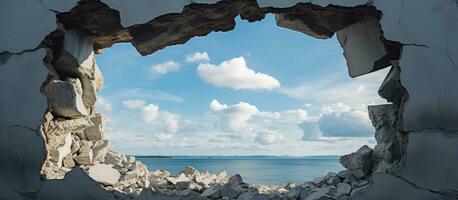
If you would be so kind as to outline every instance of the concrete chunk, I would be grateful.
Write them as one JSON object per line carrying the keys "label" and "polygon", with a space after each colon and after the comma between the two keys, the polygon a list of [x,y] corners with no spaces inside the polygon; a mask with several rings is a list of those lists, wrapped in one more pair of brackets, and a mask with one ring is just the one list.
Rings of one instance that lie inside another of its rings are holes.
{"label": "concrete chunk", "polygon": [[362,146],[357,152],[346,155],[340,157],[340,163],[346,168],[350,170],[354,174],[360,171],[364,173],[365,176],[371,172],[372,162],[372,154],[373,150],[369,147],[366,145]]}
{"label": "concrete chunk", "polygon": [[400,69],[397,63],[396,65],[392,67],[382,83],[378,90],[378,93],[381,97],[394,104],[399,105],[404,97],[408,95],[405,89],[401,84],[400,79]]}
{"label": "concrete chunk", "polygon": [[83,103],[82,96],[82,88],[81,83],[79,79],[71,78],[65,81],[57,80],[52,80],[44,87],[44,91],[50,104],[50,106],[54,115],[64,117],[75,118],[87,115],[88,113]]}
{"label": "concrete chunk", "polygon": [[122,154],[117,152],[114,152],[110,151],[109,153],[108,151],[105,157],[104,162],[108,164],[116,165],[120,163],[121,163],[122,159]]}
{"label": "concrete chunk", "polygon": [[93,163],[93,154],[92,149],[83,149],[80,154],[79,154],[74,158],[77,163],[81,165],[89,165]]}
{"label": "concrete chunk", "polygon": [[386,54],[384,46],[380,39],[381,35],[381,31],[379,28],[378,20],[374,18],[369,18],[349,26],[337,32],[337,38],[344,51],[344,55],[346,59],[350,76],[355,77],[370,73],[377,70],[381,69],[390,65],[382,66],[377,66],[374,64]]}
{"label": "concrete chunk", "polygon": [[97,114],[90,118],[93,124],[94,125],[84,130],[84,134],[87,140],[92,140],[90,141],[99,140],[103,140],[104,138],[103,129],[104,123],[104,119],[102,115],[101,114]]}
{"label": "concrete chunk", "polygon": [[215,185],[213,186],[208,188],[203,191],[201,195],[202,197],[213,198],[215,199],[220,197],[220,192],[221,186],[219,185]]}
{"label": "concrete chunk", "polygon": [[95,163],[96,161],[102,163],[105,161],[106,154],[107,154],[110,148],[109,145],[109,141],[107,140],[99,140],[95,142],[92,148],[93,154],[93,159]]}
{"label": "concrete chunk", "polygon": [[101,164],[94,164],[96,165],[90,167],[88,171],[88,175],[93,179],[96,181],[105,185],[113,185],[117,183],[120,177],[120,173],[109,165]]}

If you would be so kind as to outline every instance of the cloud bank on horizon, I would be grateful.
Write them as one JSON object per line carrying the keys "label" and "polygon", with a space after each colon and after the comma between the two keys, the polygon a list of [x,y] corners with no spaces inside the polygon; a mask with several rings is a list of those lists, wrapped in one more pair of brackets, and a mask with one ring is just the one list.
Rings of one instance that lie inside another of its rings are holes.
{"label": "cloud bank on horizon", "polygon": [[[156,55],[141,57],[133,54],[134,49],[126,45],[119,45],[107,50],[104,56],[97,58],[106,78],[107,86],[102,92],[97,101],[97,110],[107,115],[108,121],[106,131],[113,144],[114,149],[133,154],[196,155],[314,155],[341,154],[351,152],[363,144],[374,145],[373,134],[374,130],[368,117],[367,105],[384,102],[376,93],[377,89],[387,72],[386,70],[353,79],[348,78],[339,46],[335,40],[321,48],[311,47],[311,55],[305,56],[302,44],[280,47],[278,52],[265,53],[263,37],[253,38],[251,42],[259,41],[259,48],[239,42],[240,48],[232,49],[236,45],[227,43],[229,35],[210,37],[211,41],[191,39],[189,48],[185,45],[162,51]],[[272,26],[267,30],[279,35],[289,34]],[[282,36],[286,40],[299,40],[303,35]],[[284,49],[292,49],[288,54],[277,55]],[[213,47],[202,48],[208,43],[221,45]],[[314,46],[316,41],[308,40],[301,41]],[[240,34],[247,35],[246,31],[243,26]],[[230,48],[222,53],[221,46]],[[128,73],[132,78],[122,79]],[[118,60],[120,54],[128,56]],[[310,63],[305,68],[303,63]],[[262,30],[266,25],[260,24]],[[321,55],[325,52],[329,55]]]}

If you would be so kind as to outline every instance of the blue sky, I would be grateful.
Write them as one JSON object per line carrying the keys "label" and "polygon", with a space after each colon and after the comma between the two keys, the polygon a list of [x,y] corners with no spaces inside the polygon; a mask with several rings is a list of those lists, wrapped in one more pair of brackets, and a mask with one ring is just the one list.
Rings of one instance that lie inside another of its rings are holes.
{"label": "blue sky", "polygon": [[212,33],[204,37],[193,38],[185,44],[168,47],[145,57],[140,56],[131,44],[118,44],[105,50],[104,54],[97,57],[98,64],[104,74],[105,82],[104,89],[100,92],[97,107],[98,111],[106,115],[108,119],[106,131],[114,149],[134,154],[199,155],[310,155],[339,154],[351,152],[363,144],[373,144],[373,129],[367,116],[367,105],[385,102],[377,95],[376,90],[386,74],[386,70],[353,79],[349,78],[342,51],[336,39],[318,40],[304,34],[276,26],[274,16],[268,14],[262,22],[250,23],[237,19],[237,25],[234,31]]}

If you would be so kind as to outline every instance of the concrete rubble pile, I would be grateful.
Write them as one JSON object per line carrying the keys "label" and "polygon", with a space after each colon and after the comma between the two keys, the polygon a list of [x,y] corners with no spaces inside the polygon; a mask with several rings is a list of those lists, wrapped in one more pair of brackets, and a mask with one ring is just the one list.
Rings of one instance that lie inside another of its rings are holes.
{"label": "concrete rubble pile", "polygon": [[249,184],[244,182],[241,176],[238,174],[228,177],[227,173],[223,171],[218,174],[212,174],[208,172],[200,172],[195,168],[188,166],[179,173],[174,175],[165,170],[159,170],[148,172],[148,187],[122,192],[115,186],[124,181],[119,181],[114,187],[106,186],[105,188],[115,192],[115,196],[123,199],[149,197],[153,194],[159,194],[180,199],[235,199],[239,200],[262,199],[303,199],[307,200],[330,199],[350,199],[350,195],[360,191],[367,187],[369,182],[366,180],[356,176],[349,170],[344,170],[337,173],[330,172],[325,176],[300,184],[291,183],[273,186]]}

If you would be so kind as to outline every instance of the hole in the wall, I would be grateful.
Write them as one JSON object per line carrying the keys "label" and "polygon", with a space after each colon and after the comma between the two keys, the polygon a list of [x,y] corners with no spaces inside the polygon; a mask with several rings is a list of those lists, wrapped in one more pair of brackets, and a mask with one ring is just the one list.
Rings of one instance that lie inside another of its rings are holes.
{"label": "hole in the wall", "polygon": [[[132,155],[151,155],[174,156],[178,155],[223,156],[271,155],[278,156],[343,155],[365,144],[374,146],[373,129],[367,113],[367,105],[385,103],[376,93],[388,70],[384,70],[354,79],[349,78],[342,51],[335,37],[327,40],[318,40],[301,33],[275,26],[274,16],[269,14],[262,22],[250,23],[236,19],[237,27],[228,33],[213,33],[204,37],[192,39],[183,45],[168,47],[149,56],[141,57],[129,44],[115,45],[96,58],[105,78],[105,87],[99,94],[97,110],[108,116],[106,133],[110,139],[114,150]],[[267,173],[282,173],[280,169],[275,172],[263,169],[270,167],[256,165],[243,169],[239,167],[241,163],[228,162],[229,167],[219,162],[216,166],[209,166],[210,171],[214,173],[232,166],[231,173],[239,173],[251,183],[276,184],[290,181],[301,182],[341,168],[336,157],[329,166],[318,169],[309,169],[301,159],[303,169],[292,170],[290,177],[269,178]],[[140,158],[151,170],[159,168],[171,169],[175,174],[188,165],[203,166],[206,161],[187,159],[172,161]],[[254,70],[255,75],[242,71],[236,73],[220,69],[228,66],[240,70]]]}
{"label": "hole in the wall", "polygon": [[[92,45],[96,53],[102,52],[104,48],[109,47],[118,42],[131,42],[142,55],[146,55],[156,52],[151,58],[169,50],[155,52],[159,50],[171,45],[181,44],[186,42],[191,38],[197,36],[203,36],[213,31],[230,31],[236,23],[232,19],[238,15],[251,22],[262,19],[266,13],[281,13],[284,19],[294,21],[293,24],[286,25],[288,28],[301,31],[318,38],[325,38],[330,37],[333,33],[359,21],[368,19],[372,20],[371,25],[378,25],[379,14],[372,6],[359,6],[352,8],[333,6],[329,6],[325,8],[309,4],[298,4],[290,8],[279,9],[273,8],[259,8],[255,1],[222,1],[215,4],[193,4],[187,7],[180,13],[167,14],[156,18],[144,24],[123,28],[119,26],[119,15],[118,11],[108,8],[100,2],[89,2],[79,3],[81,4],[67,13],[58,14],[58,19],[66,28],[65,32],[66,36],[74,37],[76,33],[85,35],[96,42]],[[303,119],[294,125],[307,133],[312,132],[316,134],[296,134],[296,140],[310,142],[300,144],[288,143],[288,147],[280,150],[292,150],[291,147],[299,148],[296,152],[286,154],[299,155],[303,153],[300,149],[300,147],[306,146],[320,152],[329,151],[329,149],[315,146],[320,142],[329,146],[333,146],[333,142],[339,142],[339,145],[347,141],[349,150],[356,149],[349,136],[354,130],[343,132],[337,135],[325,136],[322,132],[340,130],[338,126],[334,126],[329,129],[320,130],[322,123],[318,121],[324,118],[328,120],[350,115],[353,116],[353,119],[341,121],[340,125],[352,122],[364,123],[368,121],[365,109],[361,104],[355,107],[349,106],[341,102],[325,106],[321,106],[315,114],[306,115],[305,109],[314,105],[306,102],[300,102],[304,112],[299,112],[298,109],[290,111],[285,108],[281,108],[281,103],[271,103],[276,105],[271,109],[267,106],[255,105],[255,103],[250,103],[250,98],[246,97],[247,100],[234,99],[238,95],[231,95],[232,99],[227,101],[219,99],[207,98],[205,106],[207,109],[208,114],[212,114],[217,120],[227,119],[231,119],[236,111],[248,109],[250,113],[244,115],[241,119],[237,119],[236,124],[241,122],[245,126],[240,127],[231,123],[216,122],[212,125],[221,129],[230,129],[230,134],[222,135],[217,135],[217,140],[226,139],[234,139],[237,141],[254,141],[258,146],[262,146],[265,152],[269,152],[267,146],[272,146],[287,142],[287,137],[280,133],[272,126],[268,126],[264,124],[268,120],[276,122],[282,119],[282,114],[296,114],[304,118],[308,117],[310,121]],[[226,61],[231,61],[238,57],[238,63],[244,63],[245,68],[252,69],[257,72],[262,73],[263,80],[267,77],[275,80],[280,83],[268,86],[260,84],[261,90],[273,91],[279,95],[289,96],[300,99],[296,94],[301,93],[309,93],[313,95],[320,92],[326,94],[326,91],[322,85],[326,85],[326,81],[320,82],[324,76],[320,76],[312,72],[313,76],[306,85],[300,85],[299,82],[285,84],[284,80],[294,79],[286,76],[281,78],[275,75],[275,70],[272,70],[275,62],[263,63],[258,61],[254,58],[249,58],[245,55],[234,55],[220,56],[216,53],[208,51],[211,61],[203,62],[194,65],[194,67],[186,67],[186,69],[195,69],[198,65],[206,66],[207,71],[222,63],[231,63]],[[172,108],[163,109],[164,103],[157,103],[136,98],[130,98],[111,105],[112,109],[127,107],[138,112],[127,119],[134,119],[154,122],[159,116],[163,117],[160,125],[164,126],[173,119],[178,119],[188,123],[186,128],[193,128],[192,123],[186,121],[185,114],[175,115]],[[135,166],[144,172],[143,165],[136,164],[132,157],[123,157],[121,162],[124,166],[116,166],[112,168],[108,166],[104,166],[100,168],[91,164],[82,164],[82,168],[89,170],[88,174],[95,180],[103,184],[107,185],[96,179],[101,177],[94,178],[95,172],[91,174],[91,169],[101,172],[105,169],[115,173],[122,173],[121,179],[117,180],[116,187],[120,186],[122,181],[126,181],[127,173],[132,171]],[[95,78],[95,84],[91,84],[91,78],[94,78],[93,74],[80,74],[81,72],[74,74],[67,74],[67,66],[63,65],[58,62],[53,62],[54,68],[62,67],[57,73],[61,81],[73,83],[71,85],[78,85],[78,78],[82,81],[82,90],[100,88],[99,78]],[[379,60],[380,56],[370,56],[364,55],[362,60],[366,59],[370,60],[364,64],[362,68],[358,67],[349,67],[357,71],[350,72],[350,76],[357,76],[377,70],[387,66],[391,64],[389,59],[394,58],[392,54]],[[232,91],[243,91],[247,89],[246,82],[236,79],[237,81],[232,80],[227,83],[220,83],[224,79],[217,76],[210,76],[205,79],[205,76],[200,74],[198,81],[208,84],[209,83],[222,87],[227,87]],[[367,89],[364,85],[353,86],[351,92],[342,92],[341,84],[334,84],[334,92],[328,92],[327,97],[320,97],[322,100],[346,95],[354,98],[356,94]],[[155,132],[158,130],[165,130],[169,131],[162,134],[157,134],[146,139],[153,139],[159,141],[173,140],[176,135],[179,135],[178,130],[183,130],[181,125],[174,128],[159,128],[148,131]],[[92,101],[94,96],[92,93],[85,97],[83,92],[83,106],[87,107],[92,122],[99,133],[101,121],[99,116],[94,113]],[[206,52],[205,48],[197,50],[192,50],[179,54],[173,55],[174,59],[167,58],[160,62],[155,60],[149,64],[156,65],[175,66],[175,68],[180,68],[173,62],[167,62],[195,52]],[[133,186],[121,186],[124,192],[131,193],[146,186],[145,178],[145,173],[136,179],[140,181]],[[153,97],[161,96],[176,102],[187,100],[194,100],[199,98],[182,98],[162,92],[163,91],[153,91]],[[138,82],[139,77],[143,77],[148,73],[136,73],[136,77],[128,75],[136,72],[128,70],[122,77],[122,81],[128,81],[140,85]],[[130,145],[137,146],[146,140],[138,135],[129,134],[127,138],[118,137],[123,144],[127,144],[129,139],[133,138],[135,139]],[[166,152],[162,154],[170,154],[170,149],[176,148],[180,144],[186,146],[200,144],[188,138],[182,138],[186,142],[180,143],[173,141],[168,143],[176,142],[174,146],[166,146]],[[102,91],[103,98],[99,98],[98,104],[98,108],[108,108],[112,97],[107,97]],[[261,36],[269,37],[269,41],[262,43],[265,45],[278,41],[278,39],[264,33],[256,33],[254,37]],[[262,121],[263,126],[257,127],[248,127],[253,119]],[[290,63],[294,59],[290,59],[274,66],[285,70],[288,66],[282,66],[286,63]],[[251,130],[252,134],[233,134],[239,131],[244,128]],[[333,73],[339,70],[334,69],[325,74],[333,80],[337,77]],[[127,92],[127,96],[133,97],[138,95],[138,90],[133,90]],[[375,44],[379,50],[387,46],[380,44],[379,39],[375,39]],[[157,73],[164,74],[163,72],[156,70],[156,75],[152,77],[149,73],[150,80],[162,80],[157,77]],[[275,98],[259,95],[263,92],[255,92],[255,95],[262,96],[261,98],[268,99],[273,102]],[[212,148],[201,149],[202,154],[210,155]],[[132,154],[143,154],[130,149],[120,150]],[[316,49],[310,50],[318,56],[326,55]],[[97,149],[105,145],[107,140],[101,141],[99,137],[100,142],[97,145]],[[207,13],[215,18],[206,18],[204,14],[194,15],[195,12],[200,13]],[[368,175],[373,168],[367,170],[367,172],[359,173],[359,177]],[[233,145],[227,148],[233,152],[240,149]],[[367,45],[362,45],[361,48],[366,48],[371,52],[374,48]],[[365,77],[373,84],[375,79],[370,75]],[[86,145],[84,141],[79,145],[87,146],[95,145],[93,141]],[[206,138],[208,133],[203,133],[196,139]],[[230,83],[238,85],[243,88],[231,88]],[[250,145],[243,147],[246,151],[254,149]],[[237,39],[228,40],[232,45],[236,44]],[[202,90],[192,90],[190,91],[197,94],[202,93]],[[343,46],[347,45],[347,39],[340,41]],[[370,130],[359,135],[371,134],[374,130]],[[342,61],[340,66],[340,70],[346,71]],[[375,34],[378,36],[381,32],[375,27]],[[176,105],[174,109],[186,111],[188,107],[178,109]],[[146,111],[146,116],[149,120],[142,119],[142,115],[145,115],[144,111]],[[189,89],[188,85],[185,85],[180,88],[180,92],[184,88]],[[115,140],[116,134],[111,134],[111,139]],[[75,40],[85,39],[76,35]],[[326,40],[333,42],[337,45],[336,39]],[[57,50],[57,56],[61,56],[60,49]],[[135,131],[133,127],[128,130],[129,133]],[[185,48],[186,46],[174,47],[169,49],[180,48]],[[311,86],[315,86],[314,91],[309,91]],[[294,27],[294,23],[300,23],[299,27]],[[112,190],[113,186],[109,186],[105,189]],[[268,45],[265,49],[270,49],[273,45]],[[110,117],[111,122],[115,122],[114,117]],[[85,160],[91,155],[83,155]],[[245,41],[244,44],[251,44],[251,41]],[[55,153],[54,148],[47,152]],[[190,76],[185,76],[182,80],[186,80]],[[276,55],[261,60],[268,60]],[[378,60],[372,67],[373,60]],[[257,84],[264,82],[257,79]],[[152,144],[152,146],[160,147],[161,145]],[[114,87],[122,88],[123,84]],[[115,127],[111,130],[122,130]],[[259,130],[253,132],[254,128],[259,128]],[[190,45],[194,41],[199,39],[192,39]],[[73,54],[68,57],[78,57]],[[171,86],[175,81],[169,81]],[[160,87],[154,87],[154,90],[160,89]],[[93,21],[87,19],[101,19]],[[115,56],[122,60],[122,56]],[[196,74],[196,70],[189,73]],[[267,136],[266,139],[258,135]],[[295,32],[303,37],[305,35]],[[283,52],[291,51],[289,48]],[[334,66],[332,64],[326,63],[326,65]],[[332,69],[323,67],[319,69]],[[300,74],[301,70],[294,73]],[[367,148],[361,150],[367,152]],[[374,41],[373,37],[368,39]],[[338,57],[342,58],[340,52]],[[241,100],[246,102],[240,104]],[[225,143],[232,144],[226,140]],[[191,154],[193,151],[185,152]],[[245,38],[243,35],[238,38]],[[61,48],[58,45],[54,48]],[[291,44],[296,44],[296,42],[291,42]],[[236,56],[246,56],[244,58]],[[109,83],[107,88],[111,88]],[[371,89],[371,91],[376,91],[376,89]],[[116,143],[114,148],[118,148]],[[134,79],[127,80],[129,77]],[[289,68],[288,71],[295,68]],[[341,73],[342,76],[347,73]],[[203,146],[208,147],[205,143]],[[217,15],[213,15],[216,11]],[[288,45],[287,42],[283,45]],[[207,102],[211,99],[210,103]],[[159,154],[155,152],[153,154]],[[116,156],[122,156],[118,154]]]}

